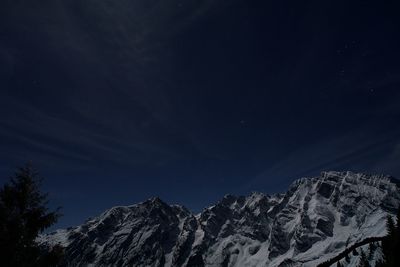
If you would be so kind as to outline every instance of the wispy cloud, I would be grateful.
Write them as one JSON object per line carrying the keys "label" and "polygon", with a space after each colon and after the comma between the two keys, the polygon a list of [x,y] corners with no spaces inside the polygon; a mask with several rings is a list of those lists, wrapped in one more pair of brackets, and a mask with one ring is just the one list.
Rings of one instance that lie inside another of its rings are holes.
{"label": "wispy cloud", "polygon": [[278,182],[282,188],[295,179],[305,176],[318,174],[320,171],[329,170],[340,170],[367,171],[376,172],[381,171],[387,174],[400,175],[400,173],[390,173],[397,171],[391,165],[385,164],[385,160],[392,163],[395,157],[400,160],[397,150],[393,151],[393,147],[398,147],[398,143],[400,139],[400,131],[397,130],[392,132],[380,133],[373,136],[363,134],[367,127],[340,136],[336,136],[328,139],[323,139],[295,150],[282,159],[249,181],[247,187],[252,188]]}

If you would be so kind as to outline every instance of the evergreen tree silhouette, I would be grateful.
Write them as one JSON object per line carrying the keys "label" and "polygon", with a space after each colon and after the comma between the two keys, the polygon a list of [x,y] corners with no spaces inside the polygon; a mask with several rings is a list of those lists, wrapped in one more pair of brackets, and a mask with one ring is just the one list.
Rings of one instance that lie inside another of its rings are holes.
{"label": "evergreen tree silhouette", "polygon": [[400,206],[396,218],[396,224],[391,216],[387,216],[387,234],[385,238],[382,242],[383,261],[379,262],[376,266],[381,267],[399,267],[400,265],[400,213]]}
{"label": "evergreen tree silhouette", "polygon": [[396,227],[393,219],[392,216],[388,215],[387,220],[386,227],[387,225],[387,234],[389,238],[394,238],[396,230]]}
{"label": "evergreen tree silhouette", "polygon": [[374,243],[375,242],[371,242],[369,245],[368,250],[368,260],[372,260],[373,258],[376,247]]}
{"label": "evergreen tree silhouette", "polygon": [[360,261],[359,262],[358,267],[370,267],[370,265],[367,257],[363,249],[361,249],[360,257]]}
{"label": "evergreen tree silhouette", "polygon": [[350,261],[350,259],[349,254],[346,254],[345,259],[345,260],[348,264]]}
{"label": "evergreen tree silhouette", "polygon": [[353,255],[354,256],[358,256],[359,254],[357,249],[354,249],[352,253]]}
{"label": "evergreen tree silhouette", "polygon": [[59,209],[50,212],[47,207],[48,199],[47,195],[40,192],[41,179],[39,179],[38,174],[33,168],[31,164],[27,164],[25,167],[19,168],[10,182],[5,184],[0,190],[0,265],[6,267],[57,266],[62,254],[62,248],[59,247],[49,250],[38,245],[36,239],[40,233],[55,223],[60,216]]}

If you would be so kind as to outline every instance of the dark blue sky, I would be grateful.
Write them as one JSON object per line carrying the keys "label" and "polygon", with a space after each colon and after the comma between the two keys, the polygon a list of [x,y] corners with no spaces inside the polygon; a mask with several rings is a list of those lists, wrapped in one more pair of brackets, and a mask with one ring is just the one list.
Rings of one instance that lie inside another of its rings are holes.
{"label": "dark blue sky", "polygon": [[45,179],[44,190],[49,191],[52,205],[65,207],[58,227],[74,225],[112,206],[132,204],[156,195],[170,203],[180,203],[197,212],[227,194],[247,194],[252,191],[271,193],[284,191],[293,180],[304,176],[315,175],[324,170],[347,170],[384,173],[400,177],[400,20],[397,1],[273,1],[119,0],[40,0],[3,0],[0,4],[0,183],[4,183],[17,167],[32,159]]}

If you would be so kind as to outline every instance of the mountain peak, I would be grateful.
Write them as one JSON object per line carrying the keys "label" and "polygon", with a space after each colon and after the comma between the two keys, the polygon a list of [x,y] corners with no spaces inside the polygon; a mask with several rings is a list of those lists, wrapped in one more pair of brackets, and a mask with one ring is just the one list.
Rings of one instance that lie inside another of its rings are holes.
{"label": "mountain peak", "polygon": [[160,197],[156,196],[154,197],[153,197],[147,200],[150,202],[154,204],[166,204]]}

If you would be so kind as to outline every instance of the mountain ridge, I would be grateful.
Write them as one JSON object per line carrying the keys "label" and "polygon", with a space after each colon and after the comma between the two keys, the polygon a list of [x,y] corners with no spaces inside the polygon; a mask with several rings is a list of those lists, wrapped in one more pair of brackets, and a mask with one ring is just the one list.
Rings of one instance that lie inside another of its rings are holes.
{"label": "mountain ridge", "polygon": [[255,192],[248,196],[226,195],[214,205],[203,209],[200,213],[194,214],[182,205],[168,205],[157,196],[134,205],[114,207],[80,226],[42,236],[39,240],[44,244],[52,245],[59,244],[66,247],[66,259],[65,266],[135,266],[272,266],[314,266],[325,259],[330,258],[347,246],[367,237],[383,236],[385,232],[385,218],[387,214],[392,214],[400,203],[400,191],[398,185],[391,176],[329,171],[322,172],[320,176],[295,180],[285,193],[271,195]]}

